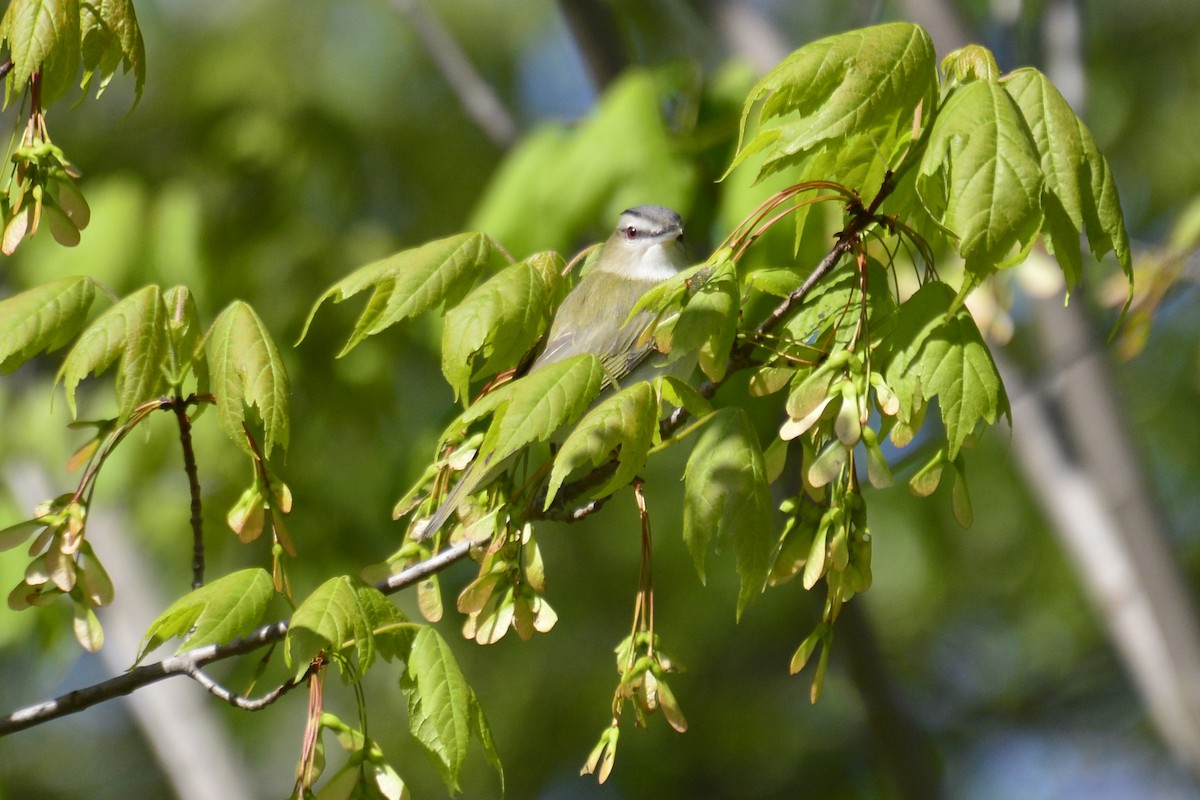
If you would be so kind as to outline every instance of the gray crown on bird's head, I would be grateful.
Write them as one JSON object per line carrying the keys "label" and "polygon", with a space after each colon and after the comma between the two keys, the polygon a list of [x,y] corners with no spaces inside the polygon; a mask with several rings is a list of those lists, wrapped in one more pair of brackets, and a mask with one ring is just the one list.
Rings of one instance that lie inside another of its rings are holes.
{"label": "gray crown on bird's head", "polygon": [[630,240],[642,237],[653,240],[664,238],[680,238],[683,234],[683,223],[679,214],[670,208],[656,205],[641,205],[622,211],[615,231]]}

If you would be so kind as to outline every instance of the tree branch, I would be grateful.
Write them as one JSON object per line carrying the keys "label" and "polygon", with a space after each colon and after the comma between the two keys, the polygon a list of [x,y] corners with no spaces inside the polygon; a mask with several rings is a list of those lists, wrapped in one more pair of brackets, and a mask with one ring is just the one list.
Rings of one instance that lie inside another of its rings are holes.
{"label": "tree branch", "polygon": [[302,683],[309,674],[307,670],[299,679],[292,678],[257,699],[249,699],[233,692],[203,672],[199,666],[193,665],[183,673],[193,679],[211,694],[241,710],[252,711],[259,711],[273,703],[289,691]]}
{"label": "tree branch", "polygon": [[[288,621],[277,621],[229,643],[199,647],[154,663],[139,666],[122,675],[13,712],[0,719],[0,737],[84,710],[98,704],[130,693],[144,686],[178,675],[185,675],[193,678],[211,692],[204,679],[197,677],[200,667],[213,662],[248,653],[283,639],[288,629]],[[383,594],[390,594],[412,585],[462,559],[470,552],[470,542],[455,545],[375,585]],[[291,687],[274,690],[281,694]]]}
{"label": "tree branch", "polygon": [[507,149],[516,141],[519,131],[514,119],[492,88],[479,74],[463,50],[437,18],[422,6],[419,0],[391,0],[393,8],[408,19],[429,55],[458,98],[464,110],[496,146]]}
{"label": "tree branch", "polygon": [[190,499],[190,522],[193,534],[193,569],[192,589],[199,589],[204,581],[205,559],[201,494],[197,467],[191,434],[191,422],[186,409],[197,400],[194,394],[188,398],[173,397],[163,403],[162,408],[173,411],[178,423],[185,470],[188,479]]}
{"label": "tree branch", "polygon": [[591,77],[593,86],[598,94],[614,81],[627,64],[614,11],[610,4],[594,0],[559,0],[558,5]]}

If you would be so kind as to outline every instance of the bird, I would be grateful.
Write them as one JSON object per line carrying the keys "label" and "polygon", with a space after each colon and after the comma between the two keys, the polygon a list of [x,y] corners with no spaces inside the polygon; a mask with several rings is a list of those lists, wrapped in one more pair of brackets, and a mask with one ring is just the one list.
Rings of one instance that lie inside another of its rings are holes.
{"label": "bird", "polygon": [[[645,293],[689,266],[683,244],[683,222],[678,212],[660,205],[640,205],[621,212],[615,229],[604,244],[597,262],[568,294],[554,314],[542,351],[534,358],[526,374],[574,356],[589,354],[596,356],[605,370],[601,394],[593,405],[615,389],[668,372],[675,374],[688,369],[687,359],[650,358],[657,353],[653,337],[643,336],[658,317],[654,311],[642,310],[630,316],[636,304]],[[414,534],[419,541],[434,536],[469,495],[489,484],[507,467],[507,460],[493,466],[489,455],[472,463],[433,514]]]}

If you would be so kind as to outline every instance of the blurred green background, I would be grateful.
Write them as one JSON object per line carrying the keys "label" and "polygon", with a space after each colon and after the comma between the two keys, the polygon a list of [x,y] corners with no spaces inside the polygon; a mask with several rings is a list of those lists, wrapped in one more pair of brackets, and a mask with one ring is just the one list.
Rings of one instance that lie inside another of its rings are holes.
{"label": "blurred green background", "polygon": [[[293,439],[283,473],[296,498],[288,527],[302,554],[290,569],[301,596],[336,569],[351,573],[390,554],[398,542],[390,506],[418,475],[453,407],[438,366],[439,320],[427,318],[370,340],[336,361],[358,306],[354,301],[322,312],[304,344],[291,349],[312,301],[357,265],[478,223],[518,251],[554,245],[570,251],[604,236],[621,193],[595,206],[555,210],[571,176],[545,175],[549,199],[535,209],[480,205],[506,153],[464,110],[415,27],[431,15],[462,49],[525,135],[586,117],[598,97],[560,5],[532,0],[443,0],[413,9],[407,1],[139,0],[149,68],[145,96],[130,114],[131,80],[116,79],[101,102],[54,106],[48,119],[54,139],[81,168],[94,219],[78,248],[65,251],[43,234],[0,263],[0,292],[6,295],[65,274],[89,273],[122,294],[150,282],[190,285],[206,320],[236,297],[251,302],[282,345],[292,380]],[[949,798],[1186,798],[1200,790],[1157,735],[1078,580],[1015,465],[1010,434],[1001,426],[968,455],[976,522],[968,531],[954,523],[945,489],[923,502],[899,488],[869,493],[875,581],[837,641],[823,699],[808,703],[809,674],[787,677],[790,652],[818,619],[820,599],[791,584],[767,593],[735,624],[736,577],[723,556],[702,588],[677,531],[678,460],[653,464],[658,630],[688,671],[671,683],[691,726],[680,736],[656,719],[647,731],[625,730],[613,778],[601,788],[576,773],[608,718],[615,680],[612,649],[628,631],[638,571],[637,524],[627,497],[584,525],[546,527],[540,538],[558,625],[549,635],[482,648],[457,636],[454,613],[440,623],[490,717],[513,798],[883,798],[904,796],[904,780],[887,754],[913,745]],[[1100,0],[1080,5],[963,0],[937,6],[996,53],[1002,68],[1054,65],[1052,14],[1065,6],[1077,13],[1084,116],[1116,173],[1137,255],[1154,256],[1200,188],[1200,8],[1188,0]],[[878,21],[921,18],[921,3],[614,1],[625,59],[655,67],[672,133],[665,156],[682,163],[671,186],[647,181],[642,202],[673,202],[686,212],[693,255],[701,257],[745,198],[712,183],[728,163],[739,105],[771,43],[764,33],[737,37],[738,19],[757,21],[788,51],[819,37]],[[1200,575],[1197,301],[1194,264],[1165,296],[1144,349],[1112,364],[1122,404],[1188,585]],[[0,740],[0,798],[175,797],[169,773],[120,701]],[[163,418],[129,443],[101,480],[99,502],[119,517],[140,578],[166,604],[189,586],[190,550],[186,487],[170,425]],[[65,430],[66,408],[50,391],[57,360],[44,359],[0,381],[0,526],[29,515],[15,487],[43,471],[55,494],[73,483],[63,464],[83,435]],[[71,641],[68,614],[0,611],[0,699],[6,711],[100,679],[106,667]],[[247,798],[286,797],[300,747],[305,698],[298,692],[257,715],[235,712],[186,684],[212,719]],[[209,415],[196,428],[212,576],[269,560],[268,544],[239,545],[222,520],[250,476]],[[443,795],[441,783],[408,737],[395,669],[380,668],[367,681],[371,732],[420,798]],[[466,797],[499,796],[497,781],[476,750],[463,788]],[[118,601],[100,617],[110,631],[118,614],[150,620],[163,606],[138,606],[118,584]],[[1012,311],[1016,360],[1030,348],[1031,313],[1019,298]],[[869,691],[882,688],[894,699],[904,721],[897,730],[875,716]],[[329,707],[353,720],[353,696],[331,676],[326,687]],[[1097,268],[1071,302],[1099,305],[1107,271]],[[15,584],[24,563],[21,550],[0,554],[0,586]],[[102,414],[110,398],[104,390],[85,396],[81,417]],[[217,769],[186,742],[168,746],[203,769]],[[448,598],[472,576],[462,564],[444,578]],[[1096,330],[1105,336],[1112,309],[1100,308]],[[236,685],[249,666],[218,673]]]}

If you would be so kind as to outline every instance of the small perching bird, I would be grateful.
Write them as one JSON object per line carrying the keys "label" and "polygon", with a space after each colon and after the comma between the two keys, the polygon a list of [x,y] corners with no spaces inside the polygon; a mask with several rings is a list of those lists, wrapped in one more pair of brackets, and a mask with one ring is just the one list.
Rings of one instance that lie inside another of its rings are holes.
{"label": "small perching bird", "polygon": [[[677,369],[676,365],[668,366],[666,357],[648,358],[656,352],[653,336],[644,336],[658,315],[644,310],[630,316],[636,304],[648,291],[688,266],[682,242],[683,224],[677,212],[663,206],[645,205],[624,210],[596,263],[568,295],[555,313],[544,347],[528,369],[530,373],[554,363],[587,353],[597,357],[605,370],[604,388],[621,387]],[[507,460],[493,465],[490,455],[473,462],[416,536],[423,540],[438,532],[466,497],[493,481],[505,469]]]}

